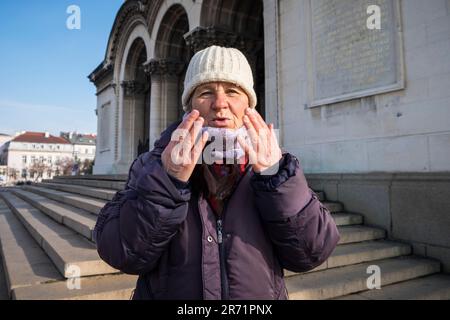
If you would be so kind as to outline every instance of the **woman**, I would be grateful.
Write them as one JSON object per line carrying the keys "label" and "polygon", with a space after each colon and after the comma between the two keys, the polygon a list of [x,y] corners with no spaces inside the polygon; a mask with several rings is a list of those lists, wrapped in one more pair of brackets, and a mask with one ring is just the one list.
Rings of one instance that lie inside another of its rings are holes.
{"label": "woman", "polygon": [[[299,272],[310,270],[323,263],[329,256],[339,240],[337,228],[328,211],[309,188],[298,160],[289,153],[282,153],[276,140],[272,125],[267,125],[255,110],[256,102],[251,69],[244,55],[236,49],[212,46],[195,54],[188,67],[182,101],[186,114],[182,121],[170,126],[156,143],[153,150],[138,157],[131,166],[125,189],[117,193],[112,201],[108,202],[100,213],[94,232],[99,254],[108,264],[126,273],[139,275],[133,299],[288,299],[283,277],[283,269]],[[213,163],[204,160],[212,154],[205,152],[213,141],[236,139],[236,133],[246,128],[249,139],[237,136],[238,143],[229,145],[226,140],[224,149],[212,148],[220,154],[212,157]],[[229,164],[229,157],[239,161]],[[219,131],[219,137],[209,139]]]}

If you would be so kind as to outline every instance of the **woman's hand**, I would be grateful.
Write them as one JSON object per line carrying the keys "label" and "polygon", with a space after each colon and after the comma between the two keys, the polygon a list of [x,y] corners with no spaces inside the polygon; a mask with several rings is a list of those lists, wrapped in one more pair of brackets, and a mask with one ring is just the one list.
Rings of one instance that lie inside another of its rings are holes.
{"label": "woman's hand", "polygon": [[246,143],[243,137],[238,137],[238,141],[248,156],[254,172],[273,175],[278,171],[274,172],[263,171],[275,165],[282,157],[282,153],[275,134],[273,124],[267,125],[255,109],[248,108],[244,117],[244,121],[251,144]]}
{"label": "woman's hand", "polygon": [[164,168],[168,174],[177,179],[186,182],[188,181],[202,152],[203,149],[208,140],[208,133],[205,131],[197,142],[196,139],[201,132],[204,121],[197,110],[193,110],[183,121],[173,133],[170,142],[166,147],[161,156],[161,160]]}

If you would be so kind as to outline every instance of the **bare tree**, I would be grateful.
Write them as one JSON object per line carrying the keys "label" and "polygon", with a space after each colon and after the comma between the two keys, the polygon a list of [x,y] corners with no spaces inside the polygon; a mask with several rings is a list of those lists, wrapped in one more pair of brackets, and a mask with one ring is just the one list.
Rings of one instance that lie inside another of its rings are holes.
{"label": "bare tree", "polygon": [[56,174],[59,175],[70,175],[75,162],[73,159],[67,157],[65,158],[64,158],[55,162],[56,170]]}
{"label": "bare tree", "polygon": [[42,179],[44,173],[52,168],[48,166],[48,165],[44,163],[39,161],[40,162],[35,162],[30,165],[29,168],[30,176],[33,177],[35,182],[40,178]]}
{"label": "bare tree", "polygon": [[94,160],[85,159],[83,163],[82,162],[81,171],[84,175],[91,175],[93,171]]}
{"label": "bare tree", "polygon": [[17,180],[18,176],[19,176],[20,172],[18,169],[12,168],[8,168],[7,170],[7,174],[9,178],[13,180]]}

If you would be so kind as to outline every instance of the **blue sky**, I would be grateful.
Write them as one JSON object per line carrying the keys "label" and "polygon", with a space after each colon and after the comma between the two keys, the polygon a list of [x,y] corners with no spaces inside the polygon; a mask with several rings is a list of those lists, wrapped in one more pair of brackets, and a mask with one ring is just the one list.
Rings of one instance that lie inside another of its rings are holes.
{"label": "blue sky", "polygon": [[[47,131],[58,136],[60,131],[76,131],[84,133],[96,133],[97,127],[95,86],[86,78],[104,58],[108,39],[116,14],[124,0],[27,0],[23,1],[4,0],[0,2],[0,133],[13,134],[17,131]],[[66,11],[70,5],[77,5],[81,11],[81,30],[69,30],[66,26],[66,22],[70,15]]]}

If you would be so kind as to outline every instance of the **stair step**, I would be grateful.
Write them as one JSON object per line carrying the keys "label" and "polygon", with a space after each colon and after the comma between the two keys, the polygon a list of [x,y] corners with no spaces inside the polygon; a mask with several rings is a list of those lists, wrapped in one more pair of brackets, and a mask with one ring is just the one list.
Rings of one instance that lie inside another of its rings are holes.
{"label": "stair step", "polygon": [[70,183],[72,185],[77,185],[90,187],[107,189],[119,191],[117,190],[123,190],[125,187],[125,181],[116,181],[100,180],[78,179],[69,179],[71,180],[63,179],[59,179],[56,178],[52,179],[43,179],[42,182],[47,183],[62,184],[66,184]]}
{"label": "stair step", "polygon": [[32,186],[23,186],[22,189],[32,192],[51,199],[56,201],[70,205],[87,211],[97,215],[106,203],[106,201],[87,197],[86,196],[76,195],[70,193],[48,189],[40,187]]}
{"label": "stair step", "polygon": [[369,227],[361,225],[355,225],[351,226],[339,226],[338,228],[340,235],[340,239],[338,244],[343,244],[359,242],[381,239],[385,238],[385,234],[386,234],[385,230],[377,228]]}
{"label": "stair step", "polygon": [[107,174],[103,175],[85,175],[65,176],[58,176],[53,179],[57,179],[66,180],[78,179],[99,180],[123,181],[127,181],[126,180],[128,176],[125,174]]}
{"label": "stair step", "polygon": [[[19,300],[100,300],[129,300],[136,285],[137,276],[122,274],[117,275],[97,276],[92,277],[80,278],[80,289],[69,289],[67,285],[66,281],[37,285],[29,288],[18,288],[14,293],[13,298]],[[72,282],[71,285],[74,286],[76,282]]]}
{"label": "stair step", "polygon": [[93,243],[64,226],[56,222],[15,195],[7,193],[1,195],[22,223],[51,259],[61,274],[65,277],[70,277],[74,268],[79,268],[80,272],[80,276],[96,275],[114,273],[118,272],[101,260]]}
{"label": "stair step", "polygon": [[379,290],[374,289],[355,294],[349,295],[337,298],[336,300],[450,300],[450,275],[442,274],[438,274],[390,285],[386,286],[382,286]]}
{"label": "stair step", "polygon": [[[382,240],[378,241],[372,241],[342,245],[338,245],[326,262],[312,270],[307,272],[313,272],[333,268],[366,262],[379,260],[411,254],[411,247],[408,245],[391,241]],[[300,274],[286,270],[284,275],[287,277]]]}
{"label": "stair step", "polygon": [[14,190],[12,193],[58,222],[66,226],[87,238],[93,241],[93,232],[96,222],[96,216],[84,210],[60,203],[30,192],[22,190]]}
{"label": "stair step", "polygon": [[440,263],[434,260],[408,256],[388,259],[354,265],[347,266],[302,274],[286,278],[286,284],[289,294],[290,299],[294,300],[311,299],[328,299],[356,293],[367,290],[367,280],[372,274],[367,274],[367,268],[371,265],[377,265],[381,271],[381,286],[404,281],[436,273],[440,271]]}
{"label": "stair step", "polygon": [[355,225],[359,225],[363,223],[363,216],[359,214],[342,212],[344,213],[333,213],[332,216],[337,226]]}
{"label": "stair step", "polygon": [[323,201],[322,203],[331,213],[338,212],[339,212],[343,211],[343,207],[342,203],[337,202]]}
{"label": "stair step", "polygon": [[74,185],[57,183],[36,183],[38,184],[33,184],[34,186],[47,188],[71,193],[83,195],[104,200],[111,200],[117,192],[113,190],[95,188],[91,187]]}
{"label": "stair step", "polygon": [[27,231],[18,219],[2,200],[0,200],[0,249],[3,262],[5,281],[5,285],[8,296],[11,296],[17,288],[26,287],[46,282],[62,280],[63,278],[45,253]]}

